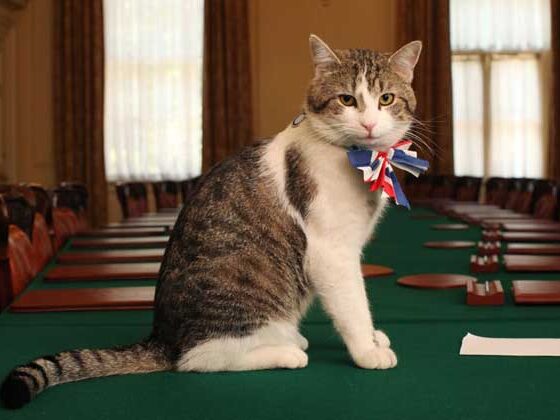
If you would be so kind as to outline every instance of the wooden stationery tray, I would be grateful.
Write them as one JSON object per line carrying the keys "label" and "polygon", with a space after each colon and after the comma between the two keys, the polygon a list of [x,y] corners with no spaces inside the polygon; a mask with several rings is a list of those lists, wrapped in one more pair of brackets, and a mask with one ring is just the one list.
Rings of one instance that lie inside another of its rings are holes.
{"label": "wooden stationery tray", "polygon": [[46,282],[75,282],[95,280],[157,279],[161,263],[132,263],[130,264],[103,264],[81,265],[62,265],[54,267],[45,274],[44,278]]}
{"label": "wooden stationery tray", "polygon": [[483,230],[482,233],[482,237],[484,241],[498,241],[502,238],[502,234],[500,231],[496,230]]}
{"label": "wooden stationery tray", "polygon": [[560,281],[542,281],[522,280],[512,281],[514,299],[516,303],[527,304],[560,304]]}
{"label": "wooden stationery tray", "polygon": [[490,256],[486,256],[472,255],[470,262],[470,271],[474,273],[490,273],[499,271],[500,265],[498,255],[495,254]]}
{"label": "wooden stationery tray", "polygon": [[10,311],[19,313],[30,312],[40,312],[110,310],[131,310],[152,309],[155,292],[155,287],[144,287],[102,288],[33,290],[23,294],[19,299],[10,306]]}
{"label": "wooden stationery tray", "polygon": [[560,232],[552,232],[554,233],[546,232],[503,232],[501,235],[501,239],[508,242],[526,242],[524,241],[533,242],[560,242]]}
{"label": "wooden stationery tray", "polygon": [[538,255],[560,255],[560,243],[556,244],[552,243],[507,243],[506,253],[511,254]]}
{"label": "wooden stationery tray", "polygon": [[560,256],[550,255],[543,256],[541,255],[504,255],[504,265],[507,271],[536,272],[543,272],[560,271]]}
{"label": "wooden stationery tray", "polygon": [[122,263],[131,262],[160,262],[162,261],[165,249],[163,248],[156,249],[109,250],[86,252],[65,252],[57,256],[57,262],[61,263],[84,264],[113,263],[118,262]]}
{"label": "wooden stationery tray", "polygon": [[128,238],[118,238],[76,239],[72,240],[72,247],[77,248],[101,248],[105,249],[110,248],[123,248],[146,247],[164,248],[167,244],[169,237],[167,236],[156,236],[152,237]]}
{"label": "wooden stationery tray", "polygon": [[497,280],[489,282],[480,283],[471,280],[468,281],[466,286],[467,296],[467,304],[475,306],[490,305],[504,305],[504,291],[500,281]]}
{"label": "wooden stationery tray", "polygon": [[488,242],[484,242],[480,241],[478,244],[478,255],[485,256],[497,255],[501,253],[501,242],[497,241]]}
{"label": "wooden stationery tray", "polygon": [[132,237],[155,236],[167,235],[170,233],[166,227],[161,227],[139,228],[135,227],[133,228],[107,228],[81,232],[77,235],[80,237]]}

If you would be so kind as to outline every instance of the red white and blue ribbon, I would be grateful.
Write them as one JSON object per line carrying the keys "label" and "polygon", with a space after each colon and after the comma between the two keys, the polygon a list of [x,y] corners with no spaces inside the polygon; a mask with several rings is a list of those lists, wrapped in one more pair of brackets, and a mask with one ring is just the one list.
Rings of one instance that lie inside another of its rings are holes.
{"label": "red white and blue ribbon", "polygon": [[349,150],[348,155],[351,165],[363,171],[364,182],[370,182],[370,191],[375,191],[381,188],[383,196],[393,198],[397,205],[401,205],[410,209],[410,205],[403,191],[393,170],[393,166],[406,171],[417,177],[428,169],[429,165],[428,161],[417,158],[417,152],[408,150],[413,143],[409,140],[401,140],[388,150],[383,152],[378,152],[370,150],[358,149]]}

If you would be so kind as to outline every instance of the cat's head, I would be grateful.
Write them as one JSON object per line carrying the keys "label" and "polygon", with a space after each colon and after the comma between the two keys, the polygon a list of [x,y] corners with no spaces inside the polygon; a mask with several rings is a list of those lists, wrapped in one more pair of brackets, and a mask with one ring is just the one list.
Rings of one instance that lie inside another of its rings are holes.
{"label": "cat's head", "polygon": [[416,100],[411,84],[413,77],[413,71],[419,57],[422,45],[420,41],[411,42],[392,54],[380,53],[363,49],[332,50],[324,41],[312,34],[310,40],[311,52],[315,68],[315,74],[308,89],[305,110],[308,118],[316,133],[321,139],[342,147],[355,145],[377,150],[386,150],[405,135],[411,125],[416,104]]}

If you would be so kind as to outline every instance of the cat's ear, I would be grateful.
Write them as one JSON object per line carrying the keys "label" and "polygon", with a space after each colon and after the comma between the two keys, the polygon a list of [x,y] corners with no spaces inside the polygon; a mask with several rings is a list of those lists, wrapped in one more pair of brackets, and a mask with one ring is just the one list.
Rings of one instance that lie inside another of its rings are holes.
{"label": "cat's ear", "polygon": [[314,64],[316,66],[332,63],[340,64],[340,60],[331,48],[322,40],[317,36],[311,33],[309,40],[311,53]]}
{"label": "cat's ear", "polygon": [[413,79],[413,71],[418,61],[422,48],[422,41],[412,41],[402,47],[389,58],[389,62],[392,70],[404,79],[407,83],[411,83]]}

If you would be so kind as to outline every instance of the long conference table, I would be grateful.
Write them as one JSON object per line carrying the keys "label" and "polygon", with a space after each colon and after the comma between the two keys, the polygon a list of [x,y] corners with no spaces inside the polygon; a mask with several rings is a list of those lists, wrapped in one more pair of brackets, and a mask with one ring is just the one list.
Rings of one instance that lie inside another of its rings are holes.
{"label": "long conference table", "polygon": [[[395,283],[400,276],[422,273],[469,273],[469,257],[475,249],[447,250],[424,248],[423,243],[429,240],[480,240],[480,228],[472,227],[464,231],[443,231],[431,229],[433,224],[452,222],[444,216],[435,219],[415,218],[430,211],[419,208],[410,211],[391,207],[364,254],[364,262],[390,266],[397,272],[393,275],[367,280],[366,284],[377,326],[388,333],[399,358],[398,367],[385,371],[367,371],[354,366],[330,321],[316,302],[302,324],[302,332],[309,340],[309,365],[306,369],[204,374],[171,372],[105,378],[58,386],[48,390],[18,412],[0,408],[0,419],[78,419],[82,420],[125,419],[279,419],[333,419],[446,419],[530,420],[560,418],[558,391],[560,360],[552,357],[517,357],[459,356],[460,342],[466,333],[494,337],[560,337],[560,306],[518,306],[512,302],[510,287],[512,279],[559,279],[557,274],[514,274],[501,269],[499,273],[477,275],[480,280],[500,279],[506,291],[506,305],[495,307],[474,307],[465,305],[465,289],[432,290],[407,288]],[[150,332],[152,316],[150,309],[129,311],[65,312],[23,314],[6,311],[0,315],[0,375],[5,376],[11,368],[39,356],[75,348],[102,348],[139,341]],[[150,286],[154,280],[111,280],[79,283],[45,282],[40,275],[31,285],[30,289]],[[73,249],[70,242],[65,250]]]}

